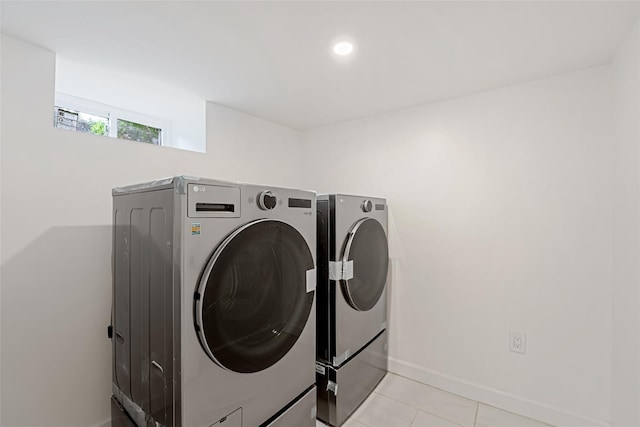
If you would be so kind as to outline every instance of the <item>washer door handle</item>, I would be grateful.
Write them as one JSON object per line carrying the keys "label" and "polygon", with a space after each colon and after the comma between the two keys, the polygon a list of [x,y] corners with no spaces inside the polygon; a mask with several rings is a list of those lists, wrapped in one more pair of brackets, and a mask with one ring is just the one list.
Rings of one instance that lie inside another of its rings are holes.
{"label": "washer door handle", "polygon": [[162,366],[154,360],[154,361],[151,362],[151,365],[157,369],[158,370],[159,370],[162,375],[164,375],[164,371]]}

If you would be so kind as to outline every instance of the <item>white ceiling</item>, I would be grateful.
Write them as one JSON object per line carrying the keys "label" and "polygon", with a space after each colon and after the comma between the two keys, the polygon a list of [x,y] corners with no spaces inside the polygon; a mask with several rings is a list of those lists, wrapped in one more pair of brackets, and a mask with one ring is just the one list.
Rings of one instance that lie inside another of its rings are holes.
{"label": "white ceiling", "polygon": [[[608,63],[625,34],[640,14],[640,2],[589,1],[553,2],[481,2],[477,1],[435,2],[366,1],[342,2],[317,1],[311,2],[113,1],[62,2],[4,1],[0,4],[2,32],[28,41],[54,51],[67,60],[132,72],[179,86],[201,98],[301,130],[503,86],[583,68]],[[357,43],[357,54],[348,61],[338,61],[329,53],[332,41],[341,36],[351,36]]]}

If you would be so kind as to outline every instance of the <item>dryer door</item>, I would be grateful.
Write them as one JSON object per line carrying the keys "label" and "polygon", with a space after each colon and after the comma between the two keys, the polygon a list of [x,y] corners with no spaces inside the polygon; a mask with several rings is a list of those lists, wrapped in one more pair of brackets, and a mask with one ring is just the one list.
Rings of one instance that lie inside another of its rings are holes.
{"label": "dryer door", "polygon": [[388,267],[388,247],[387,238],[383,228],[377,220],[370,218],[365,218],[358,221],[349,232],[343,252],[342,261],[344,266],[352,262],[353,277],[341,281],[341,286],[344,297],[353,308],[360,311],[367,311],[374,307],[385,289]]}
{"label": "dryer door", "polygon": [[265,369],[279,361],[293,346],[302,332],[312,309],[314,292],[307,292],[307,277],[315,277],[313,256],[303,236],[295,229],[284,222],[273,220],[257,220],[241,227],[228,236],[215,251],[203,272],[195,298],[195,313],[196,327],[202,346],[209,357],[221,366],[232,371],[246,373],[255,372]]}

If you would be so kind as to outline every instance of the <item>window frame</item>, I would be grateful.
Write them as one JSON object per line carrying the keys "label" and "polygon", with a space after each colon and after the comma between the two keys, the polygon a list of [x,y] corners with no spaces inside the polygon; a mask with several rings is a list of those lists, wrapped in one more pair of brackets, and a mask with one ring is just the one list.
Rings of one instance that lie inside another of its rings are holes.
{"label": "window frame", "polygon": [[160,137],[157,144],[142,142],[146,144],[162,146],[170,146],[171,136],[171,128],[169,122],[158,118],[90,100],[63,93],[56,92],[55,97],[54,108],[66,109],[75,111],[108,118],[109,127],[107,136],[125,141],[137,142],[141,141],[122,139],[117,137],[117,131],[118,119],[155,128],[160,129]]}

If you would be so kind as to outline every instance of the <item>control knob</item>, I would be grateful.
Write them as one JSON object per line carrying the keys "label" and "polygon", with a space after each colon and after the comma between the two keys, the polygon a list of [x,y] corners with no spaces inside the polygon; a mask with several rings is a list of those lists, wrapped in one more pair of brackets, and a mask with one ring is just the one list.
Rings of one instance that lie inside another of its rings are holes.
{"label": "control knob", "polygon": [[367,213],[372,211],[373,207],[373,204],[371,200],[364,200],[361,207],[363,211],[363,212]]}
{"label": "control knob", "polygon": [[270,210],[274,209],[277,203],[277,197],[270,191],[262,191],[258,197],[258,205],[260,209],[266,210]]}

